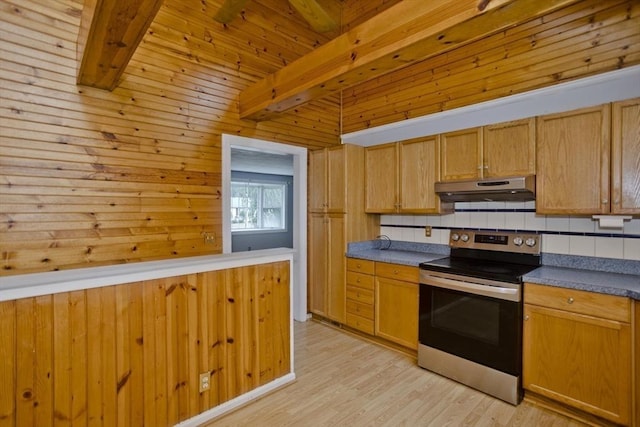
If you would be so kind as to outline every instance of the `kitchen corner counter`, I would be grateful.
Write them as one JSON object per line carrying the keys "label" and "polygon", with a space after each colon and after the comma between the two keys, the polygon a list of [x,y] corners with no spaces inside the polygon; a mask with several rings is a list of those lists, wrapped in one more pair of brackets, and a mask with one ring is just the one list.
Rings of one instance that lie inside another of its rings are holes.
{"label": "kitchen corner counter", "polygon": [[426,244],[398,241],[373,240],[371,241],[357,242],[349,244],[346,256],[350,258],[362,259],[379,262],[384,262],[417,267],[421,263],[448,256],[449,252],[449,247],[445,245]]}
{"label": "kitchen corner counter", "polygon": [[640,275],[615,273],[611,272],[578,269],[572,268],[551,266],[543,266],[523,276],[523,281],[530,283],[568,288],[606,294],[628,297],[636,300],[640,300]]}

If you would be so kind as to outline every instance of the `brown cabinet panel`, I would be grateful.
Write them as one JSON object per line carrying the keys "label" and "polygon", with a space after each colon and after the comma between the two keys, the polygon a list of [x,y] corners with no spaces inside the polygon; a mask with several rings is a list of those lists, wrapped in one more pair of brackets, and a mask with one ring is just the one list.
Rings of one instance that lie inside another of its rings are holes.
{"label": "brown cabinet panel", "polygon": [[351,313],[347,313],[347,325],[366,333],[372,335],[374,334],[374,321]]}
{"label": "brown cabinet panel", "polygon": [[347,192],[345,184],[346,163],[345,162],[346,152],[344,148],[340,146],[327,149],[327,212],[346,212],[346,196]]}
{"label": "brown cabinet panel", "polygon": [[329,238],[328,245],[328,261],[329,271],[327,283],[327,292],[328,296],[327,317],[341,323],[345,323],[345,307],[346,303],[345,296],[345,262],[344,251],[346,246],[345,231],[345,220],[343,214],[329,214],[328,219]]}
{"label": "brown cabinet panel", "polygon": [[374,290],[374,276],[367,274],[359,273],[352,271],[347,270],[347,285],[354,286],[360,288]]}
{"label": "brown cabinet panel", "polygon": [[375,262],[367,260],[352,258],[347,258],[347,269],[351,271],[358,272],[366,274],[374,274],[375,270]]}
{"label": "brown cabinet panel", "polygon": [[398,280],[388,279],[384,277],[376,277],[376,296],[375,335],[412,349],[417,349],[418,343],[418,284]]}
{"label": "brown cabinet panel", "polygon": [[525,388],[544,396],[620,424],[629,424],[631,403],[631,329],[629,324],[529,304],[525,304],[523,375],[523,383]]}
{"label": "brown cabinet panel", "polygon": [[441,135],[441,168],[442,180],[454,180],[478,178],[482,177],[482,127],[468,129],[446,133]]}
{"label": "brown cabinet panel", "polygon": [[375,273],[377,277],[382,277],[405,281],[418,283],[419,279],[419,268],[417,267],[390,263],[376,262],[376,266]]}
{"label": "brown cabinet panel", "polygon": [[535,150],[535,118],[527,119],[496,124],[483,127],[483,177],[487,178],[523,175],[532,175],[536,173]]}
{"label": "brown cabinet panel", "polygon": [[395,143],[391,143],[367,148],[365,152],[365,180],[366,186],[365,201],[365,208],[366,212],[375,213],[392,213],[397,211],[398,207],[398,186],[397,175],[395,171],[397,160],[397,147]]}
{"label": "brown cabinet panel", "polygon": [[308,190],[309,210],[312,212],[324,212],[327,207],[327,181],[326,176],[327,150],[315,150],[309,152],[308,182],[309,192]]}
{"label": "brown cabinet panel", "polygon": [[640,214],[640,98],[613,103],[612,120],[612,199],[611,212],[617,214]]}
{"label": "brown cabinet panel", "polygon": [[[434,185],[440,178],[440,136],[432,136],[404,141],[398,143],[399,156],[397,169],[399,184],[399,193],[397,198],[399,202],[399,212],[412,213],[439,213],[441,208],[440,201],[434,190]],[[443,210],[449,210],[448,204]]]}
{"label": "brown cabinet panel", "polygon": [[313,213],[309,215],[308,256],[308,277],[309,299],[309,310],[313,313],[323,316],[327,316],[327,290],[325,285],[328,280],[328,271],[327,267],[328,263],[328,232],[327,221],[324,214],[320,213]]}
{"label": "brown cabinet panel", "polygon": [[374,291],[356,287],[349,286],[346,291],[346,295],[347,299],[367,304],[374,305]]}
{"label": "brown cabinet panel", "polygon": [[536,182],[537,190],[536,209],[538,213],[549,214],[587,214],[610,213],[609,190],[610,126],[610,104],[596,107],[588,108],[569,112],[538,117],[537,122],[537,165]]}

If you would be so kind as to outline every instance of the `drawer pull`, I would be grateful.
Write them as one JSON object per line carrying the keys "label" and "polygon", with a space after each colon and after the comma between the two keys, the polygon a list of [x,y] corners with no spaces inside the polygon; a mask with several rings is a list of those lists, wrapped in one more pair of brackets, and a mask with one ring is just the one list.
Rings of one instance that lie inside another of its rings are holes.
{"label": "drawer pull", "polygon": [[355,281],[358,283],[362,282],[361,281],[359,278]]}
{"label": "drawer pull", "polygon": [[394,274],[397,275],[399,273],[398,270],[394,270]]}
{"label": "drawer pull", "polygon": [[572,304],[574,302],[574,298],[573,297],[569,297],[567,301],[569,303],[567,304]]}

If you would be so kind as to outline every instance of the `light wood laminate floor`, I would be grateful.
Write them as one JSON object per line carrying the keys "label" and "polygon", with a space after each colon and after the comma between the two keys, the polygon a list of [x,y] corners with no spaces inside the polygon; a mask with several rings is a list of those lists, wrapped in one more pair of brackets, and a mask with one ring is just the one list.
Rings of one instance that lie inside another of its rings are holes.
{"label": "light wood laminate floor", "polygon": [[516,407],[418,367],[414,358],[380,346],[314,321],[295,324],[295,370],[297,378],[294,383],[206,425],[208,426],[434,426],[579,426],[583,424],[525,402]]}

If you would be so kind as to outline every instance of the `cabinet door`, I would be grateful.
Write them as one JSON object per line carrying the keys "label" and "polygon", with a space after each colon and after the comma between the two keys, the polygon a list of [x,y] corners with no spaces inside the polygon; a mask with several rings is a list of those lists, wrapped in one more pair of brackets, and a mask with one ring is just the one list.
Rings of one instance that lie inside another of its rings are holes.
{"label": "cabinet door", "polygon": [[640,214],[640,98],[613,103],[612,124],[612,203],[611,212],[618,214]]}
{"label": "cabinet door", "polygon": [[535,118],[521,120],[485,126],[483,128],[483,177],[487,178],[496,177],[505,177],[521,175],[535,175]]}
{"label": "cabinet door", "polygon": [[343,146],[327,149],[327,212],[337,212],[342,213],[346,212],[346,189],[345,174],[347,165],[345,159],[347,155]]}
{"label": "cabinet door", "polygon": [[399,172],[400,189],[399,198],[401,211],[409,213],[433,213],[438,212],[439,198],[434,191],[434,184],[440,178],[439,161],[439,136],[415,139],[401,142],[398,147],[399,151]]}
{"label": "cabinet door", "polygon": [[369,213],[392,213],[397,211],[397,175],[396,171],[397,159],[397,152],[396,143],[367,147],[365,154],[365,211]]}
{"label": "cabinet door", "polygon": [[523,368],[523,384],[526,389],[617,423],[628,425],[630,418],[631,396],[631,337],[630,324],[526,304],[525,305]]}
{"label": "cabinet door", "polygon": [[327,195],[326,172],[327,154],[326,150],[309,151],[308,189],[309,210],[312,212],[324,212],[327,204]]}
{"label": "cabinet door", "polygon": [[327,317],[341,323],[345,323],[346,291],[346,268],[344,255],[346,250],[345,231],[345,220],[343,214],[330,214],[328,217],[328,239],[327,254],[329,270],[327,281],[328,296],[327,313]]}
{"label": "cabinet door", "polygon": [[537,123],[537,163],[536,184],[537,188],[536,209],[538,213],[549,214],[596,214],[609,212],[609,164],[610,142],[610,105],[601,106],[539,117]]}
{"label": "cabinet door", "polygon": [[320,213],[313,213],[309,215],[308,258],[308,280],[309,310],[313,313],[323,316],[327,316],[327,282],[328,278],[327,261],[327,249],[328,229],[325,215]]}
{"label": "cabinet door", "polygon": [[481,177],[482,167],[482,136],[481,127],[446,133],[441,135],[441,162],[442,180],[454,180],[478,178]]}
{"label": "cabinet door", "polygon": [[376,277],[375,318],[375,335],[412,349],[417,349],[418,341],[418,284],[379,277]]}

